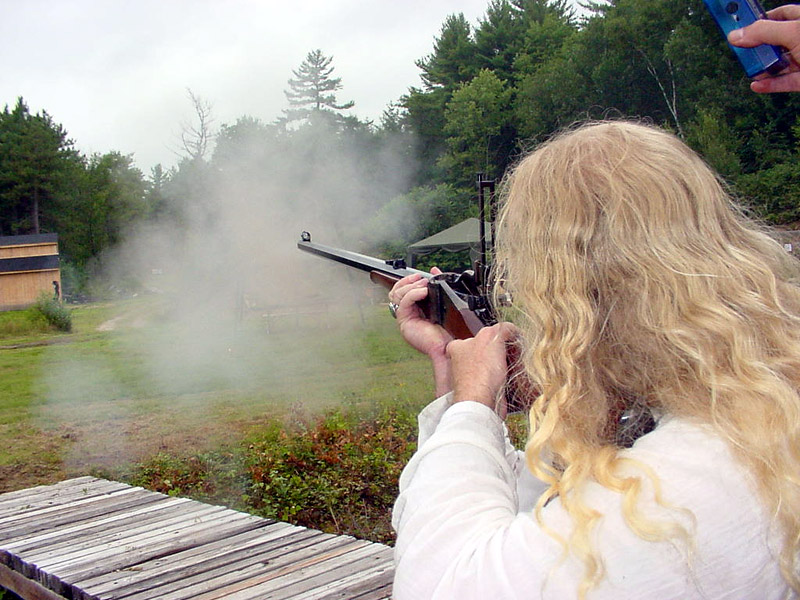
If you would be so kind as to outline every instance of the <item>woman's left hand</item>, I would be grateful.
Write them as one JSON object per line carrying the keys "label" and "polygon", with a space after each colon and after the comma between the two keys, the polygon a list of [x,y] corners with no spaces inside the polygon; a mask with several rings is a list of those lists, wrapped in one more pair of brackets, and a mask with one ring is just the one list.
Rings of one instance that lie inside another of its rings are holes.
{"label": "woman's left hand", "polygon": [[507,413],[506,400],[502,392],[507,378],[506,344],[517,336],[519,330],[511,324],[503,322],[480,330],[474,338],[451,341],[447,346],[446,351],[451,364],[451,378],[453,393],[453,402],[477,401],[496,411],[504,419]]}

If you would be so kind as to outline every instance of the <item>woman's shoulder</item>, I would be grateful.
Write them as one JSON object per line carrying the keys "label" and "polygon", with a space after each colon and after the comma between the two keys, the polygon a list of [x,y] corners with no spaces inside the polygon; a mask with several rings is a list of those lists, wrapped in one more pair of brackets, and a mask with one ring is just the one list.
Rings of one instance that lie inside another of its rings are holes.
{"label": "woman's shoulder", "polygon": [[[781,540],[775,534],[771,519],[760,498],[753,478],[747,468],[738,461],[725,439],[709,426],[684,419],[672,417],[662,419],[657,428],[637,441],[632,448],[622,451],[619,456],[626,459],[623,474],[641,476],[642,502],[638,503],[641,515],[655,522],[680,524],[688,533],[688,546],[681,549],[687,570],[674,572],[677,578],[686,578],[687,589],[693,589],[702,597],[717,597],[723,590],[740,589],[759,594],[764,598],[777,598],[786,592],[786,585],[781,577],[776,557]],[[624,523],[621,510],[609,510],[600,528],[610,579],[619,583],[631,574],[623,564],[634,560],[646,571],[663,563],[662,551],[672,552],[662,544],[642,545]],[[607,505],[614,493],[595,485],[590,493],[597,502]],[[741,597],[756,597],[745,592]],[[655,476],[655,484],[647,472]]]}
{"label": "woman's shoulder", "polygon": [[756,484],[747,467],[738,460],[727,441],[709,425],[678,417],[664,417],[652,432],[642,437],[629,449],[621,452],[621,456],[631,459],[629,469],[637,471],[637,464],[644,465],[656,475],[666,500],[670,503],[686,506],[693,511],[708,507],[717,514],[726,507],[734,512],[749,511],[751,517],[760,520],[766,519],[766,512],[762,510]]}

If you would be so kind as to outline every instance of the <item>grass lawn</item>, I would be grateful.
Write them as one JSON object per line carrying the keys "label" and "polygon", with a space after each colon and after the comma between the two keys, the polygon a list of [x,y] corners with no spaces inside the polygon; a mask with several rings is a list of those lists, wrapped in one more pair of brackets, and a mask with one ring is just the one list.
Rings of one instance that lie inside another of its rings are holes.
{"label": "grass lawn", "polygon": [[[339,314],[287,317],[266,331],[260,314],[253,312],[240,321],[225,317],[214,320],[182,314],[153,297],[114,303],[72,307],[73,331],[69,334],[26,332],[0,326],[0,460],[0,493],[84,474],[99,474],[123,479],[141,471],[141,466],[166,456],[185,457],[237,447],[272,423],[303,422],[336,406],[368,412],[378,406],[402,405],[412,412],[429,399],[431,388],[426,360],[405,346],[384,306],[364,307],[364,320],[346,310]],[[11,320],[10,312],[0,316]]]}

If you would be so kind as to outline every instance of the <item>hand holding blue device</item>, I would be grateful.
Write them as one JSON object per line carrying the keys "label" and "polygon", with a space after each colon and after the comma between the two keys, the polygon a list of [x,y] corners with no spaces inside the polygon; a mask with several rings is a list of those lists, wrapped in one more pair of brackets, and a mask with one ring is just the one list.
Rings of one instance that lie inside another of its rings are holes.
{"label": "hand holding blue device", "polygon": [[[760,19],[766,18],[766,14],[763,8],[757,0],[704,0],[705,5],[725,36],[735,29],[745,27]],[[745,48],[730,46],[742,65],[748,77],[753,78],[764,73],[774,75],[780,72],[788,66],[789,62],[783,55],[783,50],[776,46],[764,44],[753,48]]]}

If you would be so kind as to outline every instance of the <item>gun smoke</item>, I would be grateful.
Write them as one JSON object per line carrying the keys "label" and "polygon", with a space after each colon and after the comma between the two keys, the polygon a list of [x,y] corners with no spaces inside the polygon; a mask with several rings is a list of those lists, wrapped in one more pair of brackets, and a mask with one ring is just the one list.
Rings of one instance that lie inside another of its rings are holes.
{"label": "gun smoke", "polygon": [[[43,383],[48,402],[42,406],[41,424],[73,439],[67,469],[84,470],[89,466],[110,466],[142,456],[141,439],[155,437],[158,448],[168,451],[176,439],[196,439],[201,448],[211,437],[226,434],[208,426],[216,414],[235,414],[244,402],[252,414],[270,415],[274,398],[281,397],[284,407],[299,402],[305,411],[315,409],[315,391],[338,385],[329,354],[346,355],[352,342],[346,335],[359,329],[359,303],[369,302],[369,278],[351,276],[345,268],[313,258],[295,249],[301,230],[311,231],[317,241],[361,251],[367,225],[391,199],[407,189],[413,166],[408,148],[389,139],[378,147],[365,148],[344,142],[334,131],[318,126],[307,130],[303,143],[287,145],[261,135],[240,138],[236,144],[219,145],[211,163],[181,166],[195,174],[185,178],[180,210],[127,234],[125,241],[102,259],[102,279],[118,289],[137,289],[137,297],[120,302],[118,315],[103,327],[113,330],[97,344],[108,344],[109,352],[85,357],[70,353],[67,346],[49,348]],[[336,331],[338,349],[320,348],[313,342],[316,331]],[[365,370],[354,363],[347,366],[349,382]],[[307,384],[301,389],[286,386],[287,377],[295,382],[299,373]]]}

